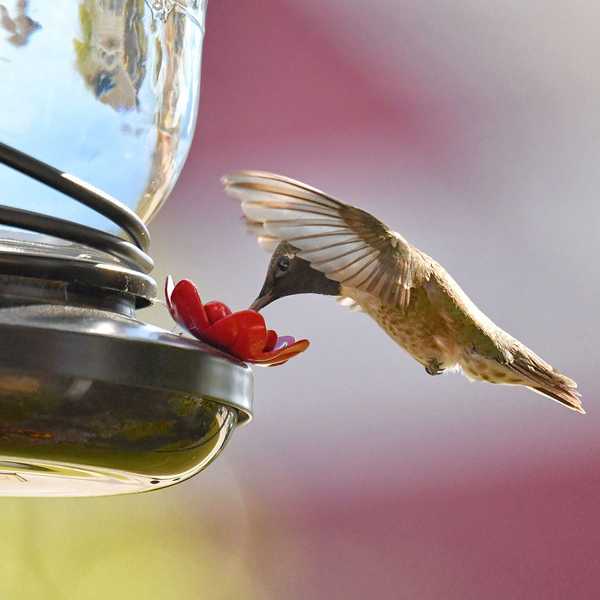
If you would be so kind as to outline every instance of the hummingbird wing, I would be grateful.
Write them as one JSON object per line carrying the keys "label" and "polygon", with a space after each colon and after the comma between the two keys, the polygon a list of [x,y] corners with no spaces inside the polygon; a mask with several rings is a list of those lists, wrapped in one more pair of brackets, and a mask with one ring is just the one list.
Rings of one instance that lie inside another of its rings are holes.
{"label": "hummingbird wing", "polygon": [[222,178],[226,192],[241,202],[241,208],[262,245],[270,240],[287,241],[299,250],[298,256],[308,261],[313,267],[344,286],[354,288],[377,296],[383,302],[405,308],[409,305],[411,289],[429,275],[429,264],[421,253],[402,237],[366,211],[341,202],[319,190],[298,181],[279,175],[256,171],[244,171]]}
{"label": "hummingbird wing", "polygon": [[260,247],[268,253],[272,254],[281,240],[271,235],[267,235],[263,227],[263,223],[249,220],[245,215],[242,219],[245,223],[247,232],[255,236]]}

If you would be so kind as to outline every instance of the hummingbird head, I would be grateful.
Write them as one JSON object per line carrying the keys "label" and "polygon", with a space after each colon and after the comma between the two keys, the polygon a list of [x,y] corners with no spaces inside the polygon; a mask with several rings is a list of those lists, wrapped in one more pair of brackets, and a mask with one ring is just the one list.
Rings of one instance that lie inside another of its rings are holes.
{"label": "hummingbird head", "polygon": [[309,262],[297,256],[298,249],[287,242],[280,242],[271,258],[263,286],[258,296],[249,308],[258,311],[279,298],[290,295],[306,293],[314,293],[326,295],[340,295],[340,284],[327,278],[324,274],[311,267]]}

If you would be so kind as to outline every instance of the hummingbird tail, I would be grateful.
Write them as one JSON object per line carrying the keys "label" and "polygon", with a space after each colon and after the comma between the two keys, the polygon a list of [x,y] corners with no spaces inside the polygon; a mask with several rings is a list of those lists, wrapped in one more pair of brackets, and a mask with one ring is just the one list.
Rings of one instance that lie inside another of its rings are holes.
{"label": "hummingbird tail", "polygon": [[527,386],[534,391],[552,399],[564,405],[568,408],[582,414],[586,413],[582,405],[580,394],[575,391],[567,391],[560,389],[548,389],[540,387]]}
{"label": "hummingbird tail", "polygon": [[582,404],[581,396],[577,390],[577,385],[575,381],[559,372],[532,352],[528,351],[516,356],[510,367],[512,371],[517,373],[523,377],[523,384],[532,390],[556,401],[577,412],[585,414]]}

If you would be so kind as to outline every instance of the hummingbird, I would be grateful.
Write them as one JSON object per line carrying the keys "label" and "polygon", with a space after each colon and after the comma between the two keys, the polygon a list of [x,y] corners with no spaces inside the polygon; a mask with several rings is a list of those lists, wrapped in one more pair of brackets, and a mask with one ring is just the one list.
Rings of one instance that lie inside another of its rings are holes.
{"label": "hummingbird", "polygon": [[340,201],[316,188],[281,175],[258,171],[244,171],[222,178],[226,193],[239,201],[250,228],[257,236],[261,246],[274,249],[262,288],[251,308],[258,311],[277,299],[294,294],[311,293],[338,296],[341,302],[367,314],[400,346],[422,365],[429,375],[439,375],[448,371],[462,372],[468,379],[498,384],[523,386],[552,399],[577,412],[584,413],[576,382],[555,369],[523,344],[496,325],[474,303],[445,269],[440,264],[368,212]]}

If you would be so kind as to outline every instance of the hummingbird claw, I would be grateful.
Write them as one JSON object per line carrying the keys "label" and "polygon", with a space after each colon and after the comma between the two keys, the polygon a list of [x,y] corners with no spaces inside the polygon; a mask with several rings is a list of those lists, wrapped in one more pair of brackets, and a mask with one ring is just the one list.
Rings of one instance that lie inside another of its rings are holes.
{"label": "hummingbird claw", "polygon": [[443,368],[441,363],[437,359],[432,359],[426,367],[425,365],[425,369],[428,374],[434,376],[439,375],[443,373],[445,369]]}

